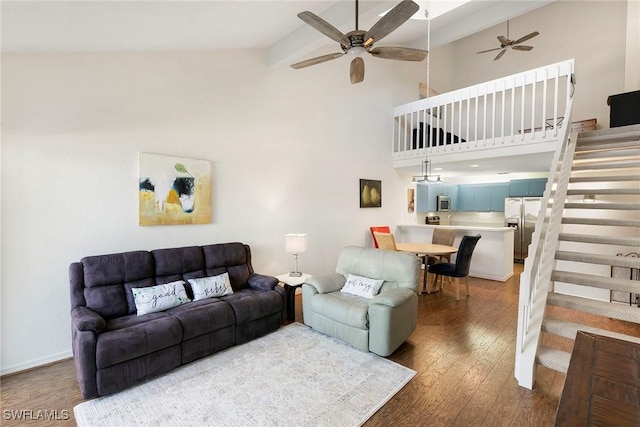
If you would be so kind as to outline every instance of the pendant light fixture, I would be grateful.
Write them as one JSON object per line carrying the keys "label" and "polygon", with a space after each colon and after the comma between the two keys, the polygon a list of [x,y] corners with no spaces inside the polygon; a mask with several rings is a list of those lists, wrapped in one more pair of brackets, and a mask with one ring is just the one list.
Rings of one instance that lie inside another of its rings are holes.
{"label": "pendant light fixture", "polygon": [[[428,147],[425,150],[425,158],[421,165],[421,175],[412,177],[412,183],[424,183],[428,184],[431,183],[442,182],[440,175],[431,175],[431,163],[426,155]],[[430,95],[430,53],[426,59],[426,88],[423,98],[428,98]],[[430,26],[429,11],[425,9],[425,17],[427,21],[427,52],[430,52]]]}
{"label": "pendant light fixture", "polygon": [[421,175],[415,176],[412,177],[412,182],[417,183],[427,183],[425,184],[431,183],[442,182],[440,175],[431,175],[431,168],[430,161],[425,159],[421,165]]}

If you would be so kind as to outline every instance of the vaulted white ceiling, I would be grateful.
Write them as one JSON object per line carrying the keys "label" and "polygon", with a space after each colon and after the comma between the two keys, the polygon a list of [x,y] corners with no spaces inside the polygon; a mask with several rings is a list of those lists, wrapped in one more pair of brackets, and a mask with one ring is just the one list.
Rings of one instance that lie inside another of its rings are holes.
{"label": "vaulted white ceiling", "polygon": [[[338,50],[337,44],[297,19],[297,13],[308,10],[318,15],[342,31],[347,32],[354,29],[355,2],[351,0],[278,0],[124,1],[95,1],[89,0],[67,1],[2,1],[0,8],[2,22],[2,52],[84,52],[242,49],[267,49],[269,66],[276,68],[304,59],[316,49],[334,47]],[[417,15],[421,18],[428,9],[431,16],[431,47],[437,47],[487,28],[546,4],[554,0],[442,0],[428,1],[416,0],[421,8]],[[425,20],[411,19],[377,45],[395,45],[426,48],[427,25]],[[379,19],[380,15],[397,4],[400,0],[360,0],[359,29],[368,29]],[[433,16],[443,9],[454,8],[443,15]]]}

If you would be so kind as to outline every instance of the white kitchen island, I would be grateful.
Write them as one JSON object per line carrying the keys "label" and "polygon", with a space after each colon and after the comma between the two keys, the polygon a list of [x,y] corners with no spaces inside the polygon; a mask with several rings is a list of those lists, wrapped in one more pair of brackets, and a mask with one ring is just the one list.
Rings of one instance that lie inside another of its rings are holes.
{"label": "white kitchen island", "polygon": [[[463,235],[481,235],[473,254],[470,269],[470,276],[504,282],[513,276],[514,250],[514,229],[509,227],[462,226],[427,225],[417,224],[409,224],[405,225],[398,225],[394,233],[395,239],[399,242],[431,243],[434,229],[438,228],[453,229],[458,232],[453,246],[458,246]],[[451,262],[455,262],[455,254]]]}

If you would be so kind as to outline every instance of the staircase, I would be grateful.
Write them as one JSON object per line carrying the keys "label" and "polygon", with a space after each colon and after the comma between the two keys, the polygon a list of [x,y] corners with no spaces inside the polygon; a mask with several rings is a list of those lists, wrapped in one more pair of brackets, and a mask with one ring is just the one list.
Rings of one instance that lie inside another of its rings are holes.
{"label": "staircase", "polygon": [[[625,277],[612,277],[612,267],[621,272],[632,272],[625,269],[640,269],[640,258],[632,256],[618,256],[640,251],[640,125],[577,134],[577,142],[567,152],[574,155],[571,162],[566,162],[567,178],[555,178],[555,189],[547,188],[552,195],[546,197],[549,213],[552,205],[559,205],[555,224],[551,214],[537,224],[536,233],[541,233],[537,226],[546,227],[540,246],[529,263],[539,263],[541,267],[531,268],[531,276],[522,279],[518,354],[516,358],[516,376],[521,386],[533,388],[536,365],[567,373],[574,339],[578,330],[640,342],[640,307],[623,302],[609,302],[612,290],[621,295],[640,294],[640,281]],[[523,275],[529,274],[526,263]],[[524,282],[526,295],[522,296]]]}

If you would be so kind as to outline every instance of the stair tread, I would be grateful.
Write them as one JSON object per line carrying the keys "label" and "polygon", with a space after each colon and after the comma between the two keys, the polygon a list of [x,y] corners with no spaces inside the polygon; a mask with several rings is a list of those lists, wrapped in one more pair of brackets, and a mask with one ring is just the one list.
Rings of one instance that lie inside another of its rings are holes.
{"label": "stair tread", "polygon": [[633,195],[640,194],[640,188],[611,188],[607,189],[567,189],[567,195],[582,195],[586,194],[607,195],[615,194],[628,195]]}
{"label": "stair tread", "polygon": [[543,320],[543,331],[574,340],[578,330],[610,337],[640,343],[640,337],[632,336],[594,327],[553,318],[548,317]]}
{"label": "stair tread", "polygon": [[602,289],[606,289],[624,292],[635,292],[640,290],[640,285],[638,281],[627,279],[594,275],[569,271],[555,270],[552,273],[552,280],[561,282],[586,286]]}
{"label": "stair tread", "polygon": [[572,171],[587,171],[592,170],[615,169],[639,169],[639,161],[635,160],[615,160],[613,161],[589,162],[574,164],[572,167]]}
{"label": "stair tread", "polygon": [[640,210],[640,203],[607,203],[597,202],[593,203],[575,202],[568,202],[570,203],[565,203],[564,208],[567,209],[593,209],[622,210]]}
{"label": "stair tread", "polygon": [[543,346],[541,346],[537,352],[536,359],[537,363],[550,369],[560,372],[566,373],[570,363],[571,354],[564,351]]}
{"label": "stair tread", "polygon": [[559,238],[560,241],[566,241],[599,244],[612,245],[627,246],[640,246],[640,238],[632,237],[599,236],[598,235],[570,233],[560,233]]}
{"label": "stair tread", "polygon": [[621,181],[640,181],[640,176],[636,175],[620,175],[616,176],[597,176],[575,177],[570,177],[569,181],[570,183],[591,182],[609,182],[616,181],[614,182]]}
{"label": "stair tread", "polygon": [[569,217],[563,217],[561,222],[564,224],[574,224],[593,225],[612,226],[635,227],[640,227],[640,220],[613,219],[603,218],[591,218]]}
{"label": "stair tread", "polygon": [[591,160],[620,157],[636,156],[640,155],[640,145],[633,143],[629,146],[621,147],[606,147],[576,150],[574,160]]}
{"label": "stair tread", "polygon": [[586,312],[602,316],[636,323],[640,323],[640,309],[637,307],[629,306],[622,304],[617,304],[580,297],[550,292],[547,297],[547,303],[549,304]]}
{"label": "stair tread", "polygon": [[621,267],[640,268],[640,258],[634,257],[626,257],[611,255],[594,254],[581,252],[569,251],[562,251],[558,250],[556,253],[555,259],[590,263],[607,265]]}
{"label": "stair tread", "polygon": [[578,135],[577,146],[581,148],[587,146],[592,145],[606,141],[610,143],[630,141],[638,141],[640,138],[640,125],[631,125],[629,126],[612,128],[586,132],[583,132]]}

